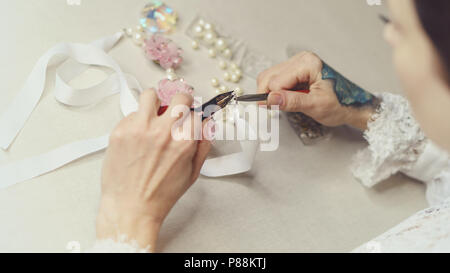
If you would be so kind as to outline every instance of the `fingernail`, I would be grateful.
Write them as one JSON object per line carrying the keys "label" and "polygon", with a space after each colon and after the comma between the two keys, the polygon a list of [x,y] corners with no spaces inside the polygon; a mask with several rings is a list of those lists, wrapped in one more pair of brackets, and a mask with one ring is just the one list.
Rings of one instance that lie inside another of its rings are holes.
{"label": "fingernail", "polygon": [[270,95],[268,99],[268,104],[271,105],[277,105],[281,106],[283,103],[283,99],[282,95],[274,93],[270,94]]}
{"label": "fingernail", "polygon": [[211,119],[207,122],[206,126],[206,130],[205,135],[206,139],[210,141],[214,139],[215,137],[215,129],[216,123]]}

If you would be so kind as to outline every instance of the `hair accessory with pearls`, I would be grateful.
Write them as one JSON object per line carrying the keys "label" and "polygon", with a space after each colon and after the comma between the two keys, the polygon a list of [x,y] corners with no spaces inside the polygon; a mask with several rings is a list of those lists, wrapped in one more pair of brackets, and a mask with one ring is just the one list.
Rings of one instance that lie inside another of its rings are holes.
{"label": "hair accessory with pearls", "polygon": [[183,60],[182,55],[182,49],[177,46],[173,41],[159,34],[155,34],[144,40],[144,45],[143,47],[147,58],[159,65],[164,69],[170,69],[174,70],[180,66]]}
{"label": "hair accessory with pearls", "polygon": [[182,79],[173,80],[167,79],[163,79],[159,82],[158,87],[157,94],[161,102],[161,106],[168,106],[170,103],[172,97],[177,93],[186,93],[192,95],[193,95],[194,91],[195,90]]}
{"label": "hair accessory with pearls", "polygon": [[[45,87],[47,67],[54,56],[72,57],[76,62],[62,62],[56,73],[55,89],[57,100],[65,104],[77,106],[90,105],[96,103],[102,99],[114,94],[120,94],[120,108],[125,117],[137,110],[139,105],[131,90],[143,91],[138,81],[133,76],[125,74],[119,65],[107,52],[126,34],[139,46],[146,49],[148,36],[155,33],[168,33],[174,29],[177,16],[174,11],[159,1],[154,1],[143,9],[144,16],[137,27],[126,29],[122,32],[96,40],[89,44],[69,43],[63,43],[57,44],[40,57],[28,78],[23,88],[13,100],[10,105],[0,117],[0,148],[7,149],[12,143],[39,102]],[[5,188],[18,183],[50,172],[80,158],[105,149],[109,142],[109,133],[99,137],[76,141],[42,154],[0,166],[0,188]],[[211,177],[217,177],[231,175],[250,171],[259,143],[256,137],[254,140],[240,141],[241,152],[206,159],[200,174]],[[194,41],[193,48],[199,48],[201,44],[208,44],[212,50],[207,51],[212,58],[224,59],[218,64],[221,69],[230,69],[226,78],[232,81],[239,81],[243,73],[239,66],[237,45],[231,37],[226,37],[218,34],[213,25],[203,22],[202,31],[207,31],[202,42]],[[167,104],[167,99],[175,92],[193,92],[193,88],[189,86],[175,75],[175,69],[181,64],[180,51],[172,46],[165,60],[163,55],[151,60],[157,60],[166,69],[168,77],[159,83],[158,94],[163,102]],[[84,89],[76,89],[66,84],[72,79],[87,69],[89,65],[104,67],[115,71],[102,82]],[[235,122],[238,136],[241,129],[246,128],[256,136],[256,130],[244,119],[235,114]],[[223,90],[229,89],[214,80],[212,84]],[[226,93],[216,97],[225,96],[223,105],[228,104],[230,96]],[[150,55],[155,52],[144,51]]]}

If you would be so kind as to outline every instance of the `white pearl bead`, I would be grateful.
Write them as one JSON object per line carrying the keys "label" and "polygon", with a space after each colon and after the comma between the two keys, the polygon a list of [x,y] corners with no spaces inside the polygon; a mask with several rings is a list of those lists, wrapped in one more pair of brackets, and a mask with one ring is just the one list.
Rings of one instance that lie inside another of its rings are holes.
{"label": "white pearl bead", "polygon": [[239,78],[236,74],[232,74],[231,76],[231,80],[234,84],[235,83],[239,82],[240,79]]}
{"label": "white pearl bead", "polygon": [[241,77],[242,75],[242,71],[240,69],[236,69],[234,72],[237,76]]}
{"label": "white pearl bead", "polygon": [[221,39],[217,39],[216,43],[215,44],[216,48],[220,50],[222,50],[226,48],[226,44],[225,40]]}
{"label": "white pearl bead", "polygon": [[169,68],[166,70],[166,74],[174,74],[174,72],[175,72],[173,68]]}
{"label": "white pearl bead", "polygon": [[127,28],[125,31],[127,36],[131,37],[133,34],[133,29],[131,28]]}
{"label": "white pearl bead", "polygon": [[237,86],[234,90],[234,92],[236,95],[237,96],[242,96],[244,92],[243,92],[242,88],[238,87]]}
{"label": "white pearl bead", "polygon": [[231,58],[232,57],[232,53],[230,49],[226,48],[225,50],[224,48],[223,55],[223,56],[227,58]]}
{"label": "white pearl bead", "polygon": [[223,93],[227,92],[228,90],[229,89],[225,86],[223,85],[219,87],[220,92]]}
{"label": "white pearl bead", "polygon": [[167,77],[170,81],[173,81],[177,79],[177,78],[176,74],[172,73],[170,74],[168,74]]}
{"label": "white pearl bead", "polygon": [[231,78],[231,76],[229,72],[225,72],[223,76],[225,81],[229,81]]}
{"label": "white pearl bead", "polygon": [[214,49],[210,49],[208,50],[208,54],[211,58],[215,58],[217,54],[216,50]]}
{"label": "white pearl bead", "polygon": [[215,90],[216,95],[217,94],[221,94],[222,93],[220,89],[218,88],[216,89]]}
{"label": "white pearl bead", "polygon": [[144,31],[144,27],[143,29],[142,25],[138,25],[137,24],[136,29],[138,32],[143,32]]}
{"label": "white pearl bead", "polygon": [[215,29],[214,28],[214,26],[210,23],[205,23],[204,25],[204,29],[208,31]]}
{"label": "white pearl bead", "polygon": [[196,26],[194,29],[195,36],[199,37],[203,36],[204,32],[204,30],[202,26]]}
{"label": "white pearl bead", "polygon": [[220,84],[219,80],[217,78],[213,78],[212,80],[211,78],[211,83],[213,87],[218,87]]}
{"label": "white pearl bead", "polygon": [[143,38],[142,34],[138,33],[135,33],[134,37],[134,41],[137,45],[141,45],[143,41]]}
{"label": "white pearl bead", "polygon": [[238,65],[234,63],[232,63],[231,62],[230,67],[232,70],[236,70],[239,69]]}
{"label": "white pearl bead", "polygon": [[191,45],[193,49],[199,49],[199,45],[197,41],[192,41]]}
{"label": "white pearl bead", "polygon": [[203,26],[207,23],[202,19],[201,19],[198,21],[198,25]]}
{"label": "white pearl bead", "polygon": [[207,44],[212,44],[214,43],[216,38],[216,34],[213,32],[210,31],[205,33],[204,38],[205,42],[209,43]]}
{"label": "white pearl bead", "polygon": [[227,62],[226,62],[222,60],[219,62],[219,68],[223,69],[223,70],[227,68],[228,65]]}

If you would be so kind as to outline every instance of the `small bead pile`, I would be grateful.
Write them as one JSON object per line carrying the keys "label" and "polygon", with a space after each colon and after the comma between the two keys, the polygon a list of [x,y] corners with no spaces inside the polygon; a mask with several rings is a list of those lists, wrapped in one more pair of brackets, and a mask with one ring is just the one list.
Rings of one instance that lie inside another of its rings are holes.
{"label": "small bead pile", "polygon": [[144,29],[141,25],[138,25],[134,28],[128,28],[124,29],[125,34],[130,38],[132,38],[134,43],[139,46],[144,46],[144,40],[145,36]]}

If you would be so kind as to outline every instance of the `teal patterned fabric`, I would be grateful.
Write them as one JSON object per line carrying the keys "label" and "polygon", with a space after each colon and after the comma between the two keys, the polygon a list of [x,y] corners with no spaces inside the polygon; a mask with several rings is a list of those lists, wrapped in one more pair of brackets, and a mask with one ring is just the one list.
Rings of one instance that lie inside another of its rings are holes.
{"label": "teal patterned fabric", "polygon": [[329,66],[323,61],[322,78],[324,80],[329,79],[333,80],[334,84],[334,90],[340,103],[347,106],[363,106],[367,104],[371,104],[374,100],[374,96],[361,88],[355,84],[348,80],[339,73]]}

